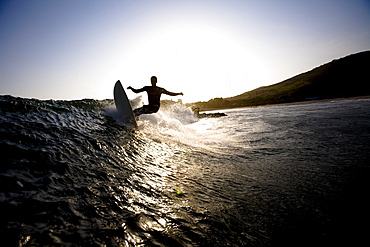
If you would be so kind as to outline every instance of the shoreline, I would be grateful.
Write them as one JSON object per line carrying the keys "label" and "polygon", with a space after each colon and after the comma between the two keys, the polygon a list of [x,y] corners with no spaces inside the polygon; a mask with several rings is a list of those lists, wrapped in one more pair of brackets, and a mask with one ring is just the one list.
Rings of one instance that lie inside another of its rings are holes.
{"label": "shoreline", "polygon": [[368,96],[364,96],[346,97],[325,99],[321,99],[305,101],[296,102],[282,103],[270,104],[254,106],[249,106],[230,108],[218,108],[201,111],[199,112],[209,112],[227,110],[238,109],[247,108],[266,107],[281,106],[298,105],[311,104],[328,102],[343,101],[357,100],[370,99],[370,95],[366,95]]}
{"label": "shoreline", "polygon": [[338,101],[355,100],[370,99],[370,95],[368,96],[358,96],[345,98],[343,97],[339,98],[323,99],[296,102],[284,103],[271,104],[258,106],[253,106],[256,107],[267,107],[276,106],[295,105],[312,104],[316,103],[333,102]]}

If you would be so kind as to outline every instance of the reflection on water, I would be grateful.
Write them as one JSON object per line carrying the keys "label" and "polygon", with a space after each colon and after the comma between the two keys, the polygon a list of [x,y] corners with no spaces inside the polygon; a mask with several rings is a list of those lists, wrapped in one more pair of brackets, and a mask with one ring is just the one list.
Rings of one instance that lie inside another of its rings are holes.
{"label": "reflection on water", "polygon": [[195,166],[191,170],[186,164],[186,156],[187,148],[182,147],[174,143],[168,145],[162,142],[154,141],[143,136],[144,143],[139,147],[137,156],[135,162],[136,172],[130,174],[127,180],[130,186],[126,186],[122,192],[125,196],[128,203],[125,207],[136,214],[133,220],[123,223],[123,227],[128,242],[135,245],[148,243],[148,240],[153,243],[158,243],[169,241],[181,245],[178,241],[175,232],[180,231],[177,226],[176,220],[179,218],[178,213],[183,208],[188,208],[188,202],[186,194],[186,189],[179,178],[185,178],[193,173]]}

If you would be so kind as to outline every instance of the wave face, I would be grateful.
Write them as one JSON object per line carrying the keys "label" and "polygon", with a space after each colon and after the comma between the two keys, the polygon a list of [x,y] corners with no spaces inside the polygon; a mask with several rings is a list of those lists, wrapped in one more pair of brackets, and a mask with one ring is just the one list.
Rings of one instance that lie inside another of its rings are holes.
{"label": "wave face", "polygon": [[226,111],[227,117],[214,119],[197,119],[190,110],[182,105],[163,106],[157,114],[141,116],[137,130],[129,129],[121,123],[111,100],[47,101],[1,96],[0,132],[1,136],[0,198],[1,240],[9,246],[246,246],[299,245],[322,243],[341,243],[341,234],[350,244],[365,239],[352,237],[365,233],[361,219],[367,219],[369,202],[359,195],[365,195],[368,187],[370,135],[369,101],[316,104],[300,106],[253,108]]}

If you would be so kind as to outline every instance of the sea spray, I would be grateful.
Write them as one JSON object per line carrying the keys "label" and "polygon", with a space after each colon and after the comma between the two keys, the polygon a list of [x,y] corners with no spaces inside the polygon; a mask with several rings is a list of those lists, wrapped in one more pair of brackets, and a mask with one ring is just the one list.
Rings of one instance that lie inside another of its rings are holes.
{"label": "sea spray", "polygon": [[157,140],[165,141],[167,139],[176,140],[183,143],[186,142],[191,134],[191,129],[187,126],[193,123],[199,121],[190,108],[180,103],[162,106],[158,112],[154,114],[144,114],[140,116],[138,121],[139,127],[142,131],[153,138]]}

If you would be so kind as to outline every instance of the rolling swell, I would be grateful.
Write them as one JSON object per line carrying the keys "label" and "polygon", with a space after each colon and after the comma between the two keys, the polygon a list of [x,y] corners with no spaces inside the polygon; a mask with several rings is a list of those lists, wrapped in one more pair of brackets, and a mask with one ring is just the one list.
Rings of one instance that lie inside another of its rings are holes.
{"label": "rolling swell", "polygon": [[[200,195],[204,194],[202,190],[213,190],[199,184],[196,176],[192,177],[200,167],[195,165],[201,156],[206,154],[192,153],[190,147],[176,143],[165,143],[144,133],[127,129],[105,114],[112,102],[108,101],[82,100],[78,101],[47,101],[1,96],[1,140],[2,164],[0,170],[0,210],[2,242],[10,246],[57,245],[66,246],[71,245],[112,246],[129,245],[166,246],[207,245],[226,241],[209,233],[218,228],[219,223],[216,216],[212,217],[208,210],[197,203],[199,196],[192,197],[190,191],[199,191]],[[221,226],[218,231],[224,231]]]}
{"label": "rolling swell", "polygon": [[[13,236],[7,238],[15,244],[19,241],[35,243],[42,245],[67,242],[74,242],[73,239],[78,240],[77,236],[66,236],[72,233],[76,235],[82,230],[75,230],[81,227],[81,223],[94,213],[88,202],[94,197],[93,187],[98,187],[101,191],[101,184],[110,180],[109,176],[101,164],[101,159],[104,155],[103,146],[111,145],[105,138],[120,131],[116,128],[112,128],[107,132],[107,120],[99,114],[100,109],[96,107],[95,101],[63,102],[44,101],[6,97],[1,100],[2,118],[2,127],[1,131],[2,139],[3,164],[1,170],[2,196],[2,218],[6,224],[1,227]],[[95,109],[89,112],[85,109]]]}
{"label": "rolling swell", "polygon": [[323,245],[352,246],[363,242],[367,238],[365,225],[369,220],[367,193],[369,170],[369,100],[330,102],[316,104],[238,109],[228,110],[226,118],[195,119],[192,113],[180,106],[165,108],[155,114],[140,116],[139,131],[130,130],[120,125],[111,101],[82,100],[78,101],[44,101],[0,96],[1,165],[0,170],[0,238],[4,246],[319,246]]}

